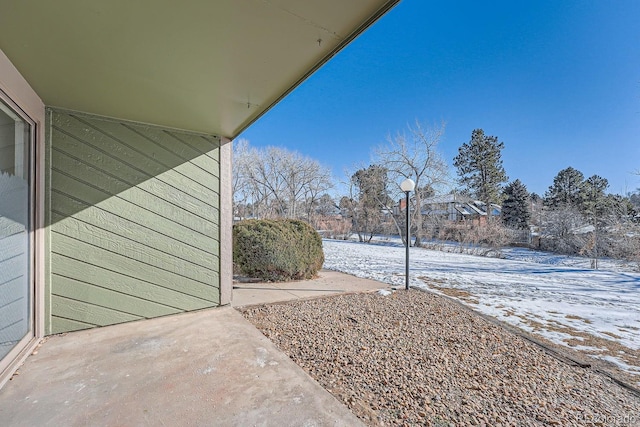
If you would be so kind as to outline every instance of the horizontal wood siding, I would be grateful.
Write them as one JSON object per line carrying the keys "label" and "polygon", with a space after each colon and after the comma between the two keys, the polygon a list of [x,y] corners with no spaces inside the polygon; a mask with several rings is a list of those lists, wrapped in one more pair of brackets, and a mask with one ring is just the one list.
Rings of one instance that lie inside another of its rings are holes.
{"label": "horizontal wood siding", "polygon": [[50,130],[51,234],[51,333],[57,333],[161,316],[220,305],[220,138],[170,130],[62,111],[53,110]]}

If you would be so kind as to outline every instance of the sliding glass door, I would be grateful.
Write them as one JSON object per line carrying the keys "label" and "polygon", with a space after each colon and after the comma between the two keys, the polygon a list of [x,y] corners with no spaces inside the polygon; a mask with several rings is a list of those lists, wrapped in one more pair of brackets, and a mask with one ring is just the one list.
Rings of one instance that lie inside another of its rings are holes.
{"label": "sliding glass door", "polygon": [[34,321],[33,308],[34,295],[33,260],[34,189],[33,168],[33,126],[17,107],[11,105],[9,101],[0,97],[0,362],[13,352],[18,351],[33,337],[33,325]]}

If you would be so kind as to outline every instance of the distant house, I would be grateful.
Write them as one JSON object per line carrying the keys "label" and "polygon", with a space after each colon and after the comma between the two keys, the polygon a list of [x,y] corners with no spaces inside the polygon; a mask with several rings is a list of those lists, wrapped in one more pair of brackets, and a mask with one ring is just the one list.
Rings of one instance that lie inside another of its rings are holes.
{"label": "distant house", "polygon": [[[445,194],[447,195],[436,196],[423,200],[422,205],[422,216],[435,217],[454,222],[461,221],[477,221],[481,223],[487,216],[486,203],[472,199],[468,197],[457,194]],[[500,216],[501,212],[501,206],[496,204],[491,204],[491,216]]]}
{"label": "distant house", "polygon": [[231,141],[396,4],[399,0],[249,1],[154,2],[68,1],[33,0],[4,2],[0,16],[0,386],[6,382],[43,336],[225,305],[231,302],[232,280]]}

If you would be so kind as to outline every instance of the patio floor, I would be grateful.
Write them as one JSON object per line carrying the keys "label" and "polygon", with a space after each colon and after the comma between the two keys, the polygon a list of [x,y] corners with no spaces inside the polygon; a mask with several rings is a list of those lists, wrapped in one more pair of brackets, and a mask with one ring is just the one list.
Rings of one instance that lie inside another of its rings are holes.
{"label": "patio floor", "polygon": [[[215,426],[355,426],[362,424],[348,409],[319,385],[231,307],[214,309],[94,329],[49,337],[0,391],[0,423],[4,426],[174,426],[182,425]],[[234,305],[253,304],[342,292],[373,290],[385,287],[381,283],[355,278],[339,273],[323,271],[319,280],[278,285],[246,284],[250,289],[234,289]]]}

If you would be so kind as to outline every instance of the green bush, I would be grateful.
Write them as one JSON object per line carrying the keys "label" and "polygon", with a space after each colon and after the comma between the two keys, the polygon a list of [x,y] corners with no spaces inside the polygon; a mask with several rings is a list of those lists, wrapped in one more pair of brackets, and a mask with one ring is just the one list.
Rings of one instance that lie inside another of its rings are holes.
{"label": "green bush", "polygon": [[315,276],[324,263],[324,256],[321,237],[309,224],[298,220],[245,220],[233,226],[233,259],[235,267],[241,274],[270,281],[284,281],[309,279]]}

